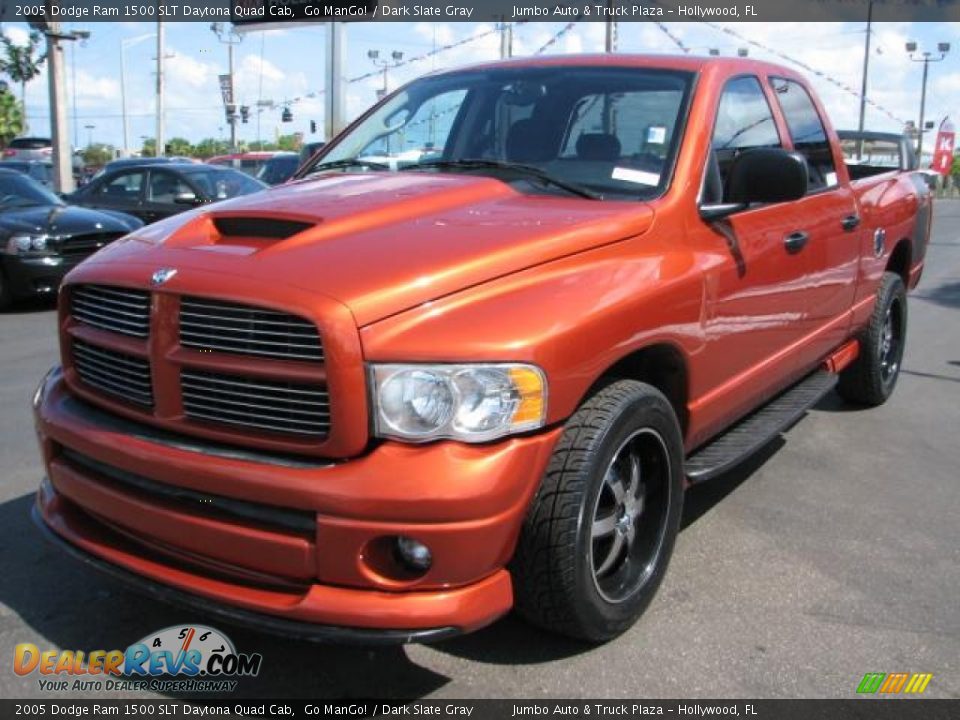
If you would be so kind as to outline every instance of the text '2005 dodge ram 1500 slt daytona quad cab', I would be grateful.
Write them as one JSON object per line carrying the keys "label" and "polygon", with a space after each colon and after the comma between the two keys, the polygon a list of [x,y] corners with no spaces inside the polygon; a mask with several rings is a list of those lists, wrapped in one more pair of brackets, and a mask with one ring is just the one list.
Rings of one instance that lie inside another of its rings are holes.
{"label": "text '2005 dodge ram 1500 slt daytona quad cab'", "polygon": [[47,476],[34,515],[49,537],[83,559],[154,594],[279,632],[355,642],[428,641],[478,629],[513,609],[545,628],[595,642],[617,636],[640,616],[663,578],[678,530],[684,489],[721,473],[784,429],[835,385],[846,399],[869,406],[884,403],[897,381],[907,322],[906,291],[920,280],[932,203],[923,182],[900,168],[851,182],[835,133],[806,81],[788,69],[749,60],[614,56],[518,60],[441,73],[416,80],[381,101],[334,140],[287,185],[187,213],[136,231],[71,271],[60,294],[61,365],[44,378],[33,403]]}

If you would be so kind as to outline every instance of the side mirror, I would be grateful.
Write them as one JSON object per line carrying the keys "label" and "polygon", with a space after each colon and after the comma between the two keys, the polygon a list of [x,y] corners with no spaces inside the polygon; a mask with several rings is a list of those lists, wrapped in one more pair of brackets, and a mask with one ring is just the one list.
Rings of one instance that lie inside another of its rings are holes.
{"label": "side mirror", "polygon": [[173,201],[175,204],[194,205],[198,203],[199,201],[195,193],[191,192],[181,192],[174,195]]}
{"label": "side mirror", "polygon": [[727,178],[726,203],[700,206],[700,214],[704,219],[713,220],[722,218],[744,209],[753,203],[777,203],[799,199],[806,195],[808,187],[808,167],[805,159],[801,154],[777,148],[756,148],[742,152],[733,160]]}

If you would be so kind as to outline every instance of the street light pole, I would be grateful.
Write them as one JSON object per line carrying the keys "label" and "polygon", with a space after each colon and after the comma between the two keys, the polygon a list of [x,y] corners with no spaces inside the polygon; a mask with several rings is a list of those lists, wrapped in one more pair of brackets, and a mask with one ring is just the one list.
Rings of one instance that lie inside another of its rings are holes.
{"label": "street light pole", "polygon": [[392,60],[380,59],[378,50],[368,50],[367,56],[373,63],[377,67],[382,68],[382,88],[377,91],[377,98],[385,97],[388,91],[388,68],[400,66],[403,56],[403,51],[392,51],[391,56]]}
{"label": "street light pole", "polygon": [[923,63],[920,115],[918,130],[917,157],[918,162],[922,167],[922,155],[925,114],[926,90],[930,63],[944,60],[950,49],[950,43],[939,41],[937,51],[941,54],[936,58],[929,50],[918,54],[918,44],[912,41],[906,43],[906,50],[909,54],[911,61]]}

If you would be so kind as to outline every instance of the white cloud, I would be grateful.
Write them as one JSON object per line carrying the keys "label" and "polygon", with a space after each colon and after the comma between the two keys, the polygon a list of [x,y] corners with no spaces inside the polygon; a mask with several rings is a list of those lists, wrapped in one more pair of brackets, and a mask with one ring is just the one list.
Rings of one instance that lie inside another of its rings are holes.
{"label": "white cloud", "polygon": [[3,33],[13,44],[21,46],[27,45],[29,38],[29,33],[26,29],[16,26],[11,26],[9,25],[3,29]]}

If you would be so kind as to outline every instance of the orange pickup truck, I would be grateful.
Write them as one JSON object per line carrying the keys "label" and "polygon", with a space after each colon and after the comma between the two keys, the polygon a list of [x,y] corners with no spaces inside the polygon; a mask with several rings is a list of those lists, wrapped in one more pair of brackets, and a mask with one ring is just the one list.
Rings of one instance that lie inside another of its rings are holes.
{"label": "orange pickup truck", "polygon": [[33,400],[45,471],[34,515],[47,536],[87,562],[156,596],[276,632],[360,643],[428,641],[478,629],[515,608],[535,624],[576,637],[603,642],[627,629],[649,604],[666,570],[678,530],[685,487],[722,473],[789,426],[834,386],[850,402],[878,406],[893,392],[905,346],[908,290],[920,280],[931,217],[931,199],[923,181],[903,167],[851,181],[836,135],[808,83],[788,69],[752,60],[614,55],[520,60],[424,76],[386,97],[329,144],[287,185],[177,215],[121,238],[70,272],[60,292],[59,319],[62,364],[46,375]]}

